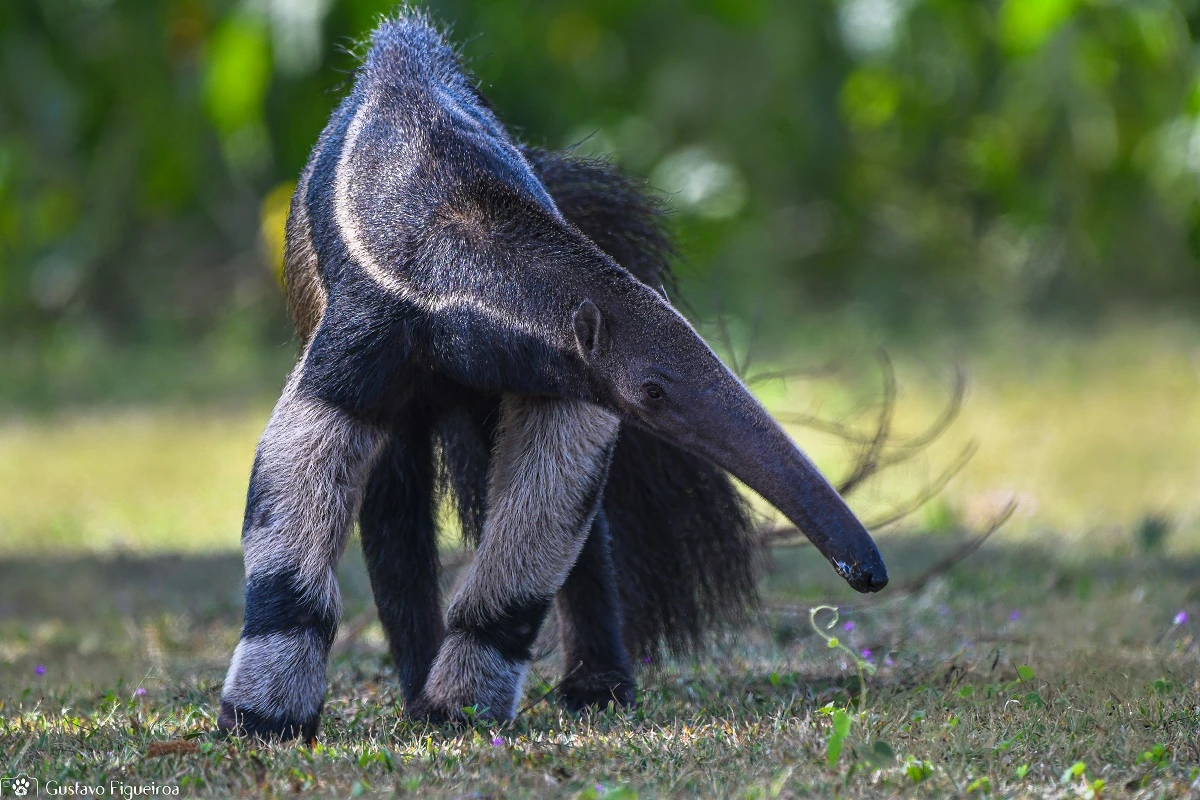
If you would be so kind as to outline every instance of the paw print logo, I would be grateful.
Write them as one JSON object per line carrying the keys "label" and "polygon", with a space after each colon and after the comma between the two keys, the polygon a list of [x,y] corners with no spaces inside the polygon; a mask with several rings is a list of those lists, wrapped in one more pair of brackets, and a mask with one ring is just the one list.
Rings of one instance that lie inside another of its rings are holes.
{"label": "paw print logo", "polygon": [[19,775],[9,780],[0,780],[0,795],[6,795],[5,789],[12,793],[13,798],[29,798],[37,794],[37,781],[27,775]]}

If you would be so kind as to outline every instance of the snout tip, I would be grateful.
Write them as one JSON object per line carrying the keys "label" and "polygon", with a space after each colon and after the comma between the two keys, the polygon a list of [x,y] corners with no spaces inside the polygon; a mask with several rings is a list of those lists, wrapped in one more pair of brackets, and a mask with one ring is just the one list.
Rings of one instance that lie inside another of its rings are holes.
{"label": "snout tip", "polygon": [[873,559],[853,564],[840,563],[836,565],[838,571],[851,587],[861,593],[875,593],[886,587],[889,581],[887,569],[880,556],[876,555]]}

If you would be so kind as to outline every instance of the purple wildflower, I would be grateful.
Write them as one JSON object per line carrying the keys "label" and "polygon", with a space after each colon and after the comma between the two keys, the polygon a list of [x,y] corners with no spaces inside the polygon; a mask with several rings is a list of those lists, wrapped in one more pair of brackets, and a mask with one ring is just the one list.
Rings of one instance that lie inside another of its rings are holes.
{"label": "purple wildflower", "polygon": [[34,667],[34,671],[37,676],[44,676],[46,671],[44,665],[39,664]]}
{"label": "purple wildflower", "polygon": [[872,651],[868,648],[863,648],[861,651],[861,658],[869,660],[872,655]]}
{"label": "purple wildflower", "polygon": [[1175,616],[1173,620],[1174,625],[1179,626],[1187,624],[1189,620],[1188,612],[1180,610]]}
{"label": "purple wildflower", "polygon": [[893,666],[894,662],[892,658],[889,656],[884,658],[884,662],[885,666]]}
{"label": "purple wildflower", "polygon": [[652,658],[649,656],[645,656],[642,660],[642,664],[648,665],[652,663]]}
{"label": "purple wildflower", "polygon": [[1018,620],[1020,616],[1020,612],[1017,610],[1013,610],[1008,617],[1009,621],[1014,621]]}
{"label": "purple wildflower", "polygon": [[147,692],[146,687],[138,686],[134,692],[135,696],[144,696]]}
{"label": "purple wildflower", "polygon": [[491,744],[495,747],[499,747],[504,745],[505,741],[503,737],[497,736],[491,740]]}
{"label": "purple wildflower", "polygon": [[843,626],[844,630],[849,632],[854,630],[856,626],[853,621],[847,621]]}

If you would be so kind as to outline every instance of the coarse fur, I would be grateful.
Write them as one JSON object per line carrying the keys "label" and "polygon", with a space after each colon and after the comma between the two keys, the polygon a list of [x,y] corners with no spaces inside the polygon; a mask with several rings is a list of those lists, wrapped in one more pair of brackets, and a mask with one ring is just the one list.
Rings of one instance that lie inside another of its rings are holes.
{"label": "coarse fur", "polygon": [[458,709],[480,703],[509,717],[514,715],[521,685],[540,626],[554,598],[577,562],[598,511],[619,422],[611,412],[586,403],[507,395],[502,402],[497,445],[489,473],[489,505],[474,562],[447,611],[448,637],[434,664],[417,710],[430,717],[439,715],[423,711],[424,703],[435,709]]}
{"label": "coarse fur", "polygon": [[[756,544],[750,507],[726,473],[709,463],[636,427],[622,426],[603,499],[610,554],[597,569],[614,571],[624,618],[620,633],[631,658],[640,663],[668,652],[678,655],[699,650],[713,632],[745,621],[758,604],[756,585],[761,552]],[[647,187],[606,161],[532,148],[522,150],[566,219],[645,285],[676,294],[678,285],[669,263],[675,251],[666,228],[663,208]],[[483,518],[486,459],[493,433],[485,428],[495,409],[477,410],[478,431],[469,433],[464,415],[456,415],[442,425],[440,438],[450,489],[457,502],[461,525],[469,540],[477,541]],[[685,581],[663,580],[664,575],[688,575]],[[560,603],[560,630],[568,612]],[[573,666],[579,662],[564,654],[564,663]]]}
{"label": "coarse fur", "polygon": [[[633,658],[698,644],[713,625],[742,615],[754,603],[754,550],[747,507],[722,469],[731,471],[786,513],[855,588],[877,592],[888,579],[875,545],[841,498],[667,300],[669,246],[656,206],[636,183],[603,164],[521,147],[511,138],[434,27],[419,13],[407,11],[379,26],[352,90],[333,114],[300,179],[288,222],[285,276],[303,352],[257,449],[243,530],[247,574],[246,623],[223,690],[220,727],[267,736],[315,736],[323,696],[325,663],[340,612],[335,568],[356,513],[372,585],[411,715],[436,720],[461,719],[467,705],[494,719],[514,716],[535,637],[552,604],[558,611],[566,674],[559,695],[568,708],[634,700]],[[441,621],[434,512],[439,483],[454,492],[465,532],[477,542],[476,558]]]}

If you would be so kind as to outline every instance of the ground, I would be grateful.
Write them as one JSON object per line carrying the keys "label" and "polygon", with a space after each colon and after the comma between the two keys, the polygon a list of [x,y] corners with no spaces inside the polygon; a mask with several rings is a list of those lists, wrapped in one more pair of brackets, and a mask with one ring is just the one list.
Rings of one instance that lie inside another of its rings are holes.
{"label": "ground", "polygon": [[[962,416],[944,442],[916,464],[851,499],[865,517],[883,515],[975,439],[979,454],[939,498],[907,521],[878,534],[894,583],[881,595],[863,599],[841,584],[811,548],[777,549],[764,586],[765,607],[753,626],[722,637],[704,654],[643,664],[638,709],[572,717],[545,695],[560,672],[552,655],[537,664],[523,712],[513,724],[455,731],[406,722],[354,542],[342,569],[347,610],[317,747],[267,746],[221,739],[213,732],[220,683],[240,625],[241,597],[237,525],[253,443],[271,403],[265,396],[229,406],[131,406],[9,413],[0,426],[0,772],[65,785],[179,786],[182,794],[411,795],[441,797],[895,796],[1200,796],[1200,499],[1200,383],[1195,332],[1144,326],[1087,338],[1016,342],[961,356],[973,380]],[[872,375],[869,358],[857,376],[841,382],[814,378],[756,387],[774,411],[812,411],[869,428],[875,409],[858,405]],[[900,358],[898,428],[909,435],[935,416],[947,383],[943,359]],[[1021,504],[1014,518],[974,554],[906,591],[1012,496]],[[846,466],[832,440],[797,427],[797,436],[832,474]],[[810,608],[837,604],[840,618],[820,634],[810,622]]]}

